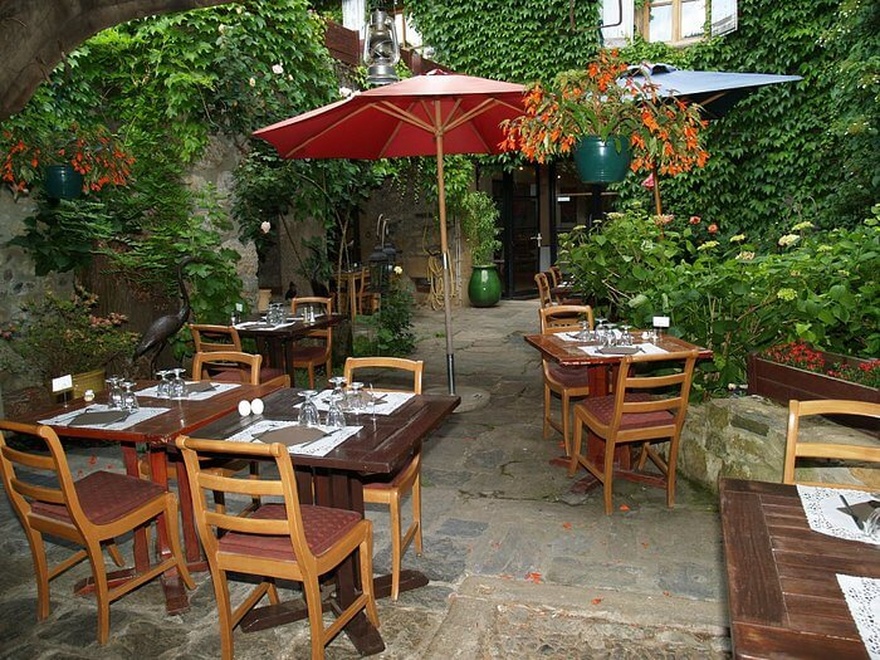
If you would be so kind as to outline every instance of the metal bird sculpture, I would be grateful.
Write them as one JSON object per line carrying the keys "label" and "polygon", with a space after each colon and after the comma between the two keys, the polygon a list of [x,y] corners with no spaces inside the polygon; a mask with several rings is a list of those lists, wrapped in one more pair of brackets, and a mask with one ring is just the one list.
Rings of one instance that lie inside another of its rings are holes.
{"label": "metal bird sculpture", "polygon": [[197,259],[193,257],[185,257],[177,264],[177,278],[182,305],[176,314],[164,315],[154,320],[142,336],[134,351],[133,358],[134,363],[143,358],[149,357],[151,370],[156,359],[169,340],[173,336],[183,327],[191,313],[191,307],[188,292],[186,288],[183,276],[183,267]]}

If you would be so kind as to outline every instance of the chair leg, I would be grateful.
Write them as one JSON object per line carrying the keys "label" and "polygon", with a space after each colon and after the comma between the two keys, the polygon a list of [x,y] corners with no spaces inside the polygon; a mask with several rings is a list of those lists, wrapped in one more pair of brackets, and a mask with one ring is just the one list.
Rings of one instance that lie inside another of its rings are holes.
{"label": "chair leg", "polygon": [[543,438],[548,440],[550,433],[550,416],[551,394],[551,390],[545,381],[544,390],[544,409],[543,432]]}
{"label": "chair leg", "polygon": [[310,387],[310,389],[315,389],[315,373],[313,364],[309,363],[307,367]]}
{"label": "chair leg", "polygon": [[421,518],[421,497],[420,470],[414,480],[411,493],[413,514],[413,518],[415,529],[414,542],[417,556],[421,556],[423,552],[423,544]]}
{"label": "chair leg", "polygon": [[325,638],[324,640],[325,631],[323,623],[322,605],[322,601],[320,589],[317,578],[307,579],[302,582],[307,606],[309,620],[311,640],[311,656],[313,660],[322,660],[324,656]]}
{"label": "chair leg", "polygon": [[392,581],[391,596],[392,600],[397,601],[399,594],[402,547],[402,531],[400,501],[400,492],[396,489],[392,489],[389,505],[390,513],[390,523],[392,542]]}
{"label": "chair leg", "polygon": [[232,608],[226,572],[222,570],[216,570],[212,565],[211,570],[211,581],[214,587],[215,600],[217,605],[221,642],[221,657],[225,660],[233,660],[234,654],[233,625]]}
{"label": "chair leg", "polygon": [[609,515],[613,512],[612,493],[615,447],[615,443],[607,438],[605,442],[604,467],[604,478],[603,489],[605,514]]}
{"label": "chair leg", "polygon": [[574,432],[573,445],[570,456],[568,471],[568,476],[573,478],[578,466],[578,460],[581,452],[583,433],[583,425],[575,412],[574,426],[575,424]]}
{"label": "chair leg", "polygon": [[359,545],[358,558],[361,569],[361,581],[363,594],[366,596],[365,611],[367,618],[378,629],[380,625],[373,587],[372,550],[372,537],[370,533]]}
{"label": "chair leg", "polygon": [[169,494],[166,503],[164,518],[164,522],[166,529],[166,533],[172,554],[175,559],[176,566],[181,578],[186,586],[190,590],[195,589],[195,584],[187,566],[180,540],[179,528],[177,522],[179,519],[179,510],[177,498],[173,494]]}
{"label": "chair leg", "polygon": [[571,455],[570,438],[570,402],[571,400],[567,390],[563,390],[561,398],[563,436],[564,448],[566,456]]}
{"label": "chair leg", "polygon": [[124,566],[125,562],[117,545],[113,539],[107,544],[106,548],[111,557],[116,565],[120,567]]}
{"label": "chair leg", "polygon": [[667,460],[667,506],[671,508],[674,507],[675,499],[677,455],[679,447],[679,436],[677,435],[670,440],[669,454]]}
{"label": "chair leg", "polygon": [[37,620],[40,621],[44,620],[48,617],[50,609],[49,572],[45,548],[41,534],[29,527],[24,527],[28,537],[34,564],[35,578],[37,585]]}
{"label": "chair leg", "polygon": [[102,550],[99,542],[87,542],[86,547],[92,571],[94,582],[94,589],[97,605],[97,640],[100,645],[106,644],[109,636],[109,589]]}

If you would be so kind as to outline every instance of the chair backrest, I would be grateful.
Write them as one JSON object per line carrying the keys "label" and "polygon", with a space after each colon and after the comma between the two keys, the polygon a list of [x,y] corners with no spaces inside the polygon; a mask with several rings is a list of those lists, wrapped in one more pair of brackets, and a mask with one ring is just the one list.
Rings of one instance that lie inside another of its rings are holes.
{"label": "chair backrest", "polygon": [[[329,316],[332,314],[332,298],[328,297],[310,296],[312,297],[298,297],[291,300],[291,310],[293,314],[296,314],[299,308],[309,305],[320,308],[323,307],[323,313]],[[313,330],[306,334],[307,337],[318,338],[326,340],[327,354],[332,350],[332,328],[328,327],[326,328]]]}
{"label": "chair backrest", "polygon": [[549,334],[563,332],[577,331],[581,329],[580,321],[587,320],[589,329],[594,328],[594,319],[591,305],[556,305],[549,307],[544,307],[539,310],[540,326],[541,334]]}
{"label": "chair backrest", "polygon": [[[273,536],[272,543],[280,544],[282,556],[291,546],[299,564],[314,568],[315,556],[306,541],[292,458],[283,444],[239,443],[214,440],[198,440],[182,436],[175,440],[184,460],[192,494],[196,526],[208,560],[213,569],[235,570],[229,563],[237,561],[239,566],[250,566],[250,572],[260,572],[260,563],[269,564],[272,560],[271,545],[261,545],[257,537]],[[231,502],[236,498],[261,499],[281,497],[287,517],[241,516],[235,511],[222,506],[218,509],[217,501]],[[221,475],[210,469],[211,459],[227,460],[238,457],[250,461],[274,461],[277,471],[260,469],[259,475]],[[255,540],[242,546],[233,557],[220,552],[219,538],[228,532],[253,535]],[[245,545],[253,547],[253,557],[248,554]],[[214,494],[223,494],[219,499]],[[289,546],[284,540],[289,539]]]}
{"label": "chair backrest", "polygon": [[[0,420],[0,471],[5,489],[15,511],[25,527],[51,531],[54,526],[65,531],[58,536],[71,539],[71,525],[62,515],[52,515],[53,509],[66,508],[67,514],[81,537],[85,537],[91,527],[91,523],[83,512],[64,450],[55,431],[50,426],[23,424]],[[29,437],[29,442],[10,446],[6,439],[6,434],[17,434]]]}
{"label": "chair backrest", "polygon": [[550,276],[552,283],[552,287],[559,286],[562,282],[562,276],[561,269],[556,265],[551,265],[547,271]]}
{"label": "chair backrest", "polygon": [[542,308],[549,306],[553,304],[553,299],[551,293],[551,287],[548,280],[547,274],[543,272],[535,274],[534,278],[538,289],[540,304]]}
{"label": "chair backrest", "polygon": [[230,351],[242,351],[241,340],[237,331],[234,326],[199,324],[190,323],[189,327],[193,338],[195,352]]}
{"label": "chair backrest", "polygon": [[422,394],[423,361],[391,357],[350,357],[346,359],[344,370],[344,376],[347,382],[353,382],[356,369],[388,369],[411,372],[413,380],[411,391],[417,394]]}
{"label": "chair backrest", "polygon": [[679,436],[683,426],[687,411],[690,391],[698,350],[693,350],[667,353],[625,356],[620,362],[614,393],[614,412],[610,426],[610,433],[623,441]]}
{"label": "chair backrest", "polygon": [[258,354],[251,354],[238,351],[214,351],[195,353],[193,360],[193,379],[197,381],[210,380],[212,374],[218,372],[228,372],[234,370],[239,372],[240,382],[255,385],[260,384],[262,356]]}
{"label": "chair backrest", "polygon": [[863,486],[859,484],[807,481],[796,479],[795,471],[797,458],[820,458],[867,462],[880,462],[880,447],[866,438],[866,445],[808,441],[801,440],[800,421],[802,417],[818,415],[856,415],[868,418],[880,419],[880,403],[836,399],[838,400],[812,400],[808,401],[790,400],[787,430],[787,437],[783,473],[783,483],[792,484],[797,483],[808,485],[831,487],[843,487],[864,490],[876,490],[870,486]]}

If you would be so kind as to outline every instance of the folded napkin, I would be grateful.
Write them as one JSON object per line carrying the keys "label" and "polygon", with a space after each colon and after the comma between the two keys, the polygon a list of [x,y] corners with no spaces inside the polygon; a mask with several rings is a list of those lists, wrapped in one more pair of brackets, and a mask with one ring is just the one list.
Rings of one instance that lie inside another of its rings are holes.
{"label": "folded napkin", "polygon": [[301,426],[284,426],[286,427],[277,428],[258,435],[255,439],[268,444],[275,442],[279,442],[289,447],[300,445],[312,442],[328,435],[326,432],[318,428]]}
{"label": "folded napkin", "polygon": [[191,393],[211,391],[215,389],[215,386],[211,382],[205,381],[200,382],[188,383],[186,386],[187,391]]}
{"label": "folded napkin", "polygon": [[610,355],[632,355],[641,352],[642,349],[638,346],[607,346],[598,348],[596,352],[601,354]]}
{"label": "folded napkin", "polygon": [[85,412],[78,415],[68,422],[68,426],[108,425],[125,420],[130,415],[129,411],[121,410],[113,410],[111,411]]}

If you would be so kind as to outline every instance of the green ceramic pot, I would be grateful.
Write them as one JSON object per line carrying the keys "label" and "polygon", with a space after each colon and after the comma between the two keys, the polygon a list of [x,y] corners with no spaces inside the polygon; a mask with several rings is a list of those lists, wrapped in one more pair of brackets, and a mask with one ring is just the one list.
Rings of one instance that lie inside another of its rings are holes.
{"label": "green ceramic pot", "polygon": [[501,293],[502,289],[501,282],[497,269],[495,265],[474,265],[472,271],[468,286],[468,295],[472,306],[477,307],[491,307],[498,303],[501,297]]}
{"label": "green ceramic pot", "polygon": [[629,138],[625,136],[610,136],[608,140],[604,141],[595,136],[588,136],[580,139],[573,152],[576,167],[583,182],[588,183],[608,183],[621,181],[626,177],[631,160],[631,152]]}
{"label": "green ceramic pot", "polygon": [[79,173],[70,165],[50,165],[45,168],[44,183],[46,194],[49,198],[56,199],[73,199],[77,198],[81,195],[83,186],[83,176]]}

